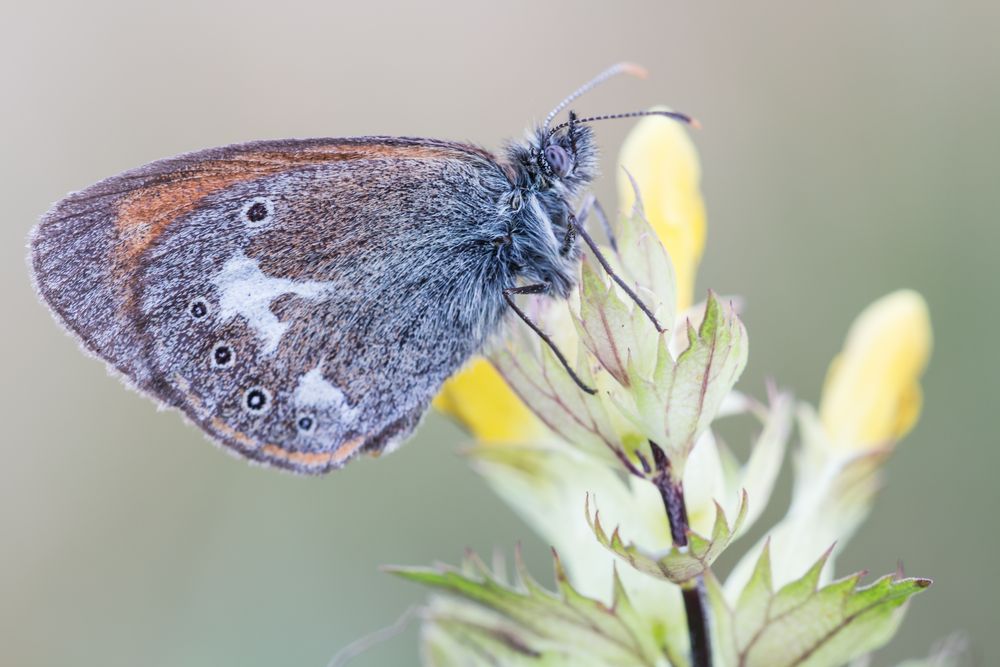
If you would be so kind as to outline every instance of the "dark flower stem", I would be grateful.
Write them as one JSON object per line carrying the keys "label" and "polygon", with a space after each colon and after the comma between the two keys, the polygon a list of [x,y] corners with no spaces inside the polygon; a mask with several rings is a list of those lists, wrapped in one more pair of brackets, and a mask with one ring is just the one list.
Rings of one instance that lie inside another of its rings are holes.
{"label": "dark flower stem", "polygon": [[[661,448],[650,440],[655,472],[652,481],[659,491],[662,499],[670,526],[672,540],[675,547],[686,547],[688,543],[689,522],[684,498],[682,482],[673,480],[670,461]],[[712,656],[703,577],[699,576],[692,582],[682,588],[691,648],[691,667],[712,667]]]}

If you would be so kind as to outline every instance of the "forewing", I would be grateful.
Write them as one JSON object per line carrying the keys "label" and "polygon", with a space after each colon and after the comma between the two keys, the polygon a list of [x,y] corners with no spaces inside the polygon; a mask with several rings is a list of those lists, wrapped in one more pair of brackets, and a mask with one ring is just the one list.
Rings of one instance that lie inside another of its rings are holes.
{"label": "forewing", "polygon": [[150,369],[142,356],[133,316],[136,300],[135,273],[143,254],[165,229],[198,206],[203,198],[233,185],[323,161],[348,159],[357,152],[352,142],[340,140],[307,140],[283,142],[256,142],[207,150],[158,161],[120,174],[69,195],[54,205],[31,233],[31,261],[34,280],[41,295],[63,325],[81,340],[87,349],[124,374],[142,390],[150,391]]}
{"label": "forewing", "polygon": [[[411,432],[442,381],[477,348],[499,315],[499,303],[483,294],[483,274],[490,266],[497,201],[506,181],[499,169],[482,154],[439,142],[371,139],[332,148],[319,143],[278,150],[274,145],[189,162],[200,176],[170,172],[170,182],[149,184],[120,198],[108,184],[96,199],[116,217],[111,226],[94,210],[76,218],[107,227],[89,246],[94,262],[51,241],[68,216],[49,214],[36,235],[35,250],[35,265],[43,295],[90,347],[164,401],[179,408],[216,439],[248,458],[302,472],[320,472],[339,467],[359,451],[381,451]],[[48,267],[67,262],[67,255],[89,267],[89,285],[68,278],[55,285]]]}

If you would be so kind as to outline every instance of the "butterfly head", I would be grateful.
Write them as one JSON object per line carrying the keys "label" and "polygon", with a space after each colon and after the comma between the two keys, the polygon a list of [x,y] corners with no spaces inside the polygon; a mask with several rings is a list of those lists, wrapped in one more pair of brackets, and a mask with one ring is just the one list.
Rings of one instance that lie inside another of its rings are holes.
{"label": "butterfly head", "polygon": [[515,170],[519,186],[541,192],[556,190],[560,195],[571,196],[576,194],[596,177],[598,156],[595,139],[591,128],[576,122],[576,114],[571,112],[569,122],[555,130],[542,126],[533,130],[525,142],[510,147],[508,152]]}
{"label": "butterfly head", "polygon": [[578,196],[596,176],[598,159],[596,143],[591,128],[572,122],[576,115],[570,114],[570,123],[555,130],[542,126],[530,132],[524,141],[510,144],[507,149],[507,165],[511,176],[509,244],[504,250],[513,273],[516,277],[532,283],[543,283],[549,286],[553,294],[567,297],[575,285],[580,252],[570,230],[573,207]]}
{"label": "butterfly head", "polygon": [[522,142],[510,144],[507,149],[507,174],[513,186],[507,198],[512,212],[506,233],[498,245],[513,278],[548,285],[551,293],[564,297],[569,295],[575,285],[581,251],[575,240],[577,231],[573,222],[574,207],[584,190],[598,174],[598,152],[590,122],[657,115],[696,125],[695,121],[684,114],[662,109],[581,117],[570,111],[565,122],[554,124],[556,117],[582,95],[608,79],[621,74],[644,77],[645,70],[631,63],[619,63],[602,72],[562,100]]}

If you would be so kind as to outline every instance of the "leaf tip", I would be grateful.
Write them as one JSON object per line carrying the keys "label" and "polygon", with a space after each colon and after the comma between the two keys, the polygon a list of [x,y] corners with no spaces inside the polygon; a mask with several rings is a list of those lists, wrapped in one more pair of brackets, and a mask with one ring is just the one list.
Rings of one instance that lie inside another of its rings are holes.
{"label": "leaf tip", "polygon": [[568,583],[568,577],[557,551],[554,547],[550,548],[552,554],[554,571],[556,581],[560,584],[563,585]]}

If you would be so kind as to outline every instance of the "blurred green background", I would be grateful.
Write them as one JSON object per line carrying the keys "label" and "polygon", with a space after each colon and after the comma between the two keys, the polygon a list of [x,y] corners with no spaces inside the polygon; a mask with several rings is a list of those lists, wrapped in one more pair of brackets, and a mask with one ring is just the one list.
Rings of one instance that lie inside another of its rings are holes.
{"label": "blurred green background", "polygon": [[[4,446],[0,467],[0,663],[7,665],[324,665],[339,646],[392,620],[425,592],[377,571],[381,563],[455,562],[466,545],[485,552],[523,540],[533,570],[546,576],[550,568],[544,545],[497,500],[456,454],[463,434],[440,416],[431,414],[415,439],[397,454],[316,480],[246,466],[209,445],[197,431],[125,389],[65,336],[34,297],[25,266],[25,237],[39,215],[65,193],[156,157],[255,138],[384,134],[438,136],[496,146],[545,114],[563,95],[608,64],[629,58],[651,69],[648,81],[616,80],[580,101],[580,112],[618,112],[664,103],[697,115],[710,229],[699,287],[746,295],[752,359],[740,387],[759,394],[768,375],[812,402],[852,317],[873,299],[903,285],[919,289],[930,301],[936,337],[923,418],[888,466],[888,486],[869,522],[837,565],[842,573],[863,567],[886,573],[903,557],[908,572],[936,578],[936,586],[916,600],[896,642],[877,657],[877,666],[925,653],[934,640],[963,629],[973,642],[971,664],[998,664],[996,628],[997,466],[997,251],[1000,240],[1000,3],[920,0],[852,1],[497,3],[263,2],[4,2],[0,11],[0,188],[4,203],[0,268],[6,312],[2,334]],[[413,629],[353,664],[415,665]],[[628,123],[598,125],[609,175]],[[610,177],[596,187],[606,202],[614,202]]]}

